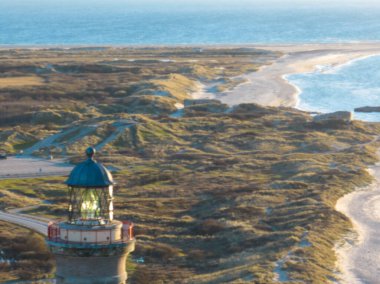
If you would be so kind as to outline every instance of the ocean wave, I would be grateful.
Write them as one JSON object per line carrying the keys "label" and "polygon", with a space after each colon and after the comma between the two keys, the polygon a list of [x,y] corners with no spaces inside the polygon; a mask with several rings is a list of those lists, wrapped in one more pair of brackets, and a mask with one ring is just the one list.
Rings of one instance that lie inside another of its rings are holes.
{"label": "ocean wave", "polygon": [[[313,73],[294,74],[283,77],[297,89],[299,99],[296,107],[303,110],[310,111],[323,112],[323,113],[343,110],[354,112],[355,108],[366,106],[380,106],[380,70],[376,67],[380,65],[380,56],[376,54],[352,60],[344,64],[332,67],[319,65]],[[380,113],[361,113],[355,112],[355,119],[370,121],[380,121]]]}

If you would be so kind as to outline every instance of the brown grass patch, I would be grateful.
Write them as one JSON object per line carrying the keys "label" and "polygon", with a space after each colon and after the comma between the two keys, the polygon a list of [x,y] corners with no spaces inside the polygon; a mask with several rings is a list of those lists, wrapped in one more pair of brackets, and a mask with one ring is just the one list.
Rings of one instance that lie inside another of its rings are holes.
{"label": "brown grass patch", "polygon": [[36,76],[23,76],[21,77],[14,77],[0,78],[0,88],[11,88],[25,86],[40,86],[43,84],[43,80],[40,78]]}

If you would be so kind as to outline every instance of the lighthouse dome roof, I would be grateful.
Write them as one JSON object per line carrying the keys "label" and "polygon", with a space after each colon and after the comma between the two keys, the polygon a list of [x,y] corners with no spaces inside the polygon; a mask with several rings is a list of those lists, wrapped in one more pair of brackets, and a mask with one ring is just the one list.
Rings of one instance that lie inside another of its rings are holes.
{"label": "lighthouse dome roof", "polygon": [[74,167],[65,183],[69,186],[74,187],[107,187],[114,184],[112,174],[108,171],[106,167],[99,163],[94,160],[95,149],[91,147],[86,150],[86,152],[88,159]]}

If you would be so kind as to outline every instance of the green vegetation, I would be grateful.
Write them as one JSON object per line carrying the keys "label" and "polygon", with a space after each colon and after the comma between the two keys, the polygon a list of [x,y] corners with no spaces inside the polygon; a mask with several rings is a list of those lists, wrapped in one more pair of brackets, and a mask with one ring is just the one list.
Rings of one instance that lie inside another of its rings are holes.
{"label": "green vegetation", "polygon": [[[380,143],[373,139],[380,135],[380,124],[355,121],[348,123],[333,121],[316,124],[308,113],[288,108],[272,108],[249,104],[239,105],[227,112],[228,106],[215,101],[188,102],[182,118],[169,117],[175,110],[174,104],[185,101],[197,87],[197,80],[208,82],[219,80],[221,90],[237,84],[234,77],[268,63],[279,54],[249,49],[146,48],[142,49],[85,49],[0,51],[2,76],[30,76],[36,73],[43,79],[43,85],[3,88],[0,92],[0,135],[1,147],[10,152],[19,151],[44,138],[65,131],[51,145],[35,151],[35,155],[46,156],[50,154],[67,156],[74,164],[83,158],[82,154],[89,145],[105,145],[96,157],[104,164],[118,169],[114,176],[118,183],[115,202],[116,218],[132,220],[136,224],[137,246],[128,267],[131,283],[275,283],[278,271],[283,271],[291,281],[302,283],[329,283],[335,276],[334,244],[350,229],[349,219],[334,210],[337,199],[359,186],[367,185],[372,180],[365,168],[377,161],[376,151]],[[25,213],[51,218],[65,218],[66,200],[64,177],[43,178],[0,181],[0,209],[27,207]],[[20,278],[21,274],[7,268],[0,271],[5,279]],[[16,242],[12,235],[3,240]],[[39,272],[29,277],[38,277],[43,274]],[[144,263],[132,261],[144,258]],[[35,257],[34,265],[41,265]]]}
{"label": "green vegetation", "polygon": [[[117,218],[135,221],[138,244],[132,258],[144,257],[144,264],[137,263],[130,274],[132,283],[165,283],[186,281],[193,283],[216,283],[227,281],[254,283],[274,283],[279,260],[284,259],[283,269],[291,280],[310,283],[326,283],[334,277],[335,256],[333,250],[334,243],[350,228],[349,220],[334,210],[336,200],[356,187],[368,184],[372,180],[365,168],[376,161],[376,143],[365,145],[380,133],[380,125],[355,121],[348,125],[342,124],[330,125],[326,128],[316,125],[308,114],[290,109],[265,108],[254,105],[243,105],[228,114],[194,115],[177,119],[165,117],[155,118],[139,115],[121,115],[119,119],[133,119],[139,123],[124,130],[120,137],[109,143],[97,158],[107,165],[113,165],[121,170],[114,174],[118,184],[115,203]],[[33,198],[48,200],[53,204],[44,204],[37,208],[31,208],[27,213],[50,217],[55,216],[64,217],[65,189],[62,178],[43,178],[43,179],[9,180],[0,181],[1,194],[12,194],[13,198],[2,198],[5,207],[18,207],[25,198],[33,205]],[[103,130],[116,121],[105,117],[97,121]],[[87,139],[108,131],[89,132]],[[87,145],[83,145],[76,149],[80,154]],[[76,156],[72,159],[76,161],[81,157]]]}
{"label": "green vegetation", "polygon": [[51,277],[54,270],[54,261],[52,256],[45,245],[43,238],[27,229],[22,228],[4,222],[0,222],[0,282],[15,280],[38,280],[36,279]]}
{"label": "green vegetation", "polygon": [[[132,113],[169,114],[176,110],[174,106],[190,96],[198,87],[198,81],[207,82],[218,80],[227,89],[225,82],[229,82],[232,77],[257,70],[258,66],[269,63],[280,54],[249,48],[235,48],[203,49],[184,47],[182,48],[102,48],[98,49],[84,48],[36,50],[25,49],[13,50],[0,50],[0,127],[30,124],[30,123],[51,128],[55,125],[64,125],[78,120],[110,113]],[[39,84],[32,84],[25,78],[32,78]],[[19,83],[7,83],[2,85],[3,81]]]}

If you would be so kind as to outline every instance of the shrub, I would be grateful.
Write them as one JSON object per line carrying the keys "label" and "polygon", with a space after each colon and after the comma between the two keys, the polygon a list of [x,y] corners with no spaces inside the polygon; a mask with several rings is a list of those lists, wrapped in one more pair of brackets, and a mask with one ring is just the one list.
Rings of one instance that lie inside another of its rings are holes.
{"label": "shrub", "polygon": [[225,229],[225,224],[222,223],[217,220],[213,219],[209,219],[202,221],[196,228],[196,232],[197,232],[202,235],[213,235],[220,232]]}

